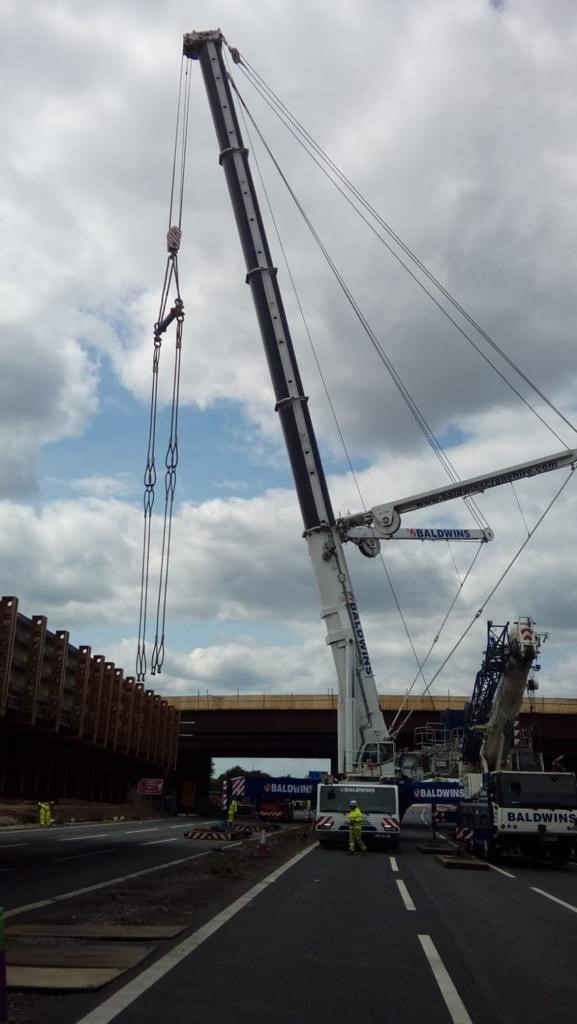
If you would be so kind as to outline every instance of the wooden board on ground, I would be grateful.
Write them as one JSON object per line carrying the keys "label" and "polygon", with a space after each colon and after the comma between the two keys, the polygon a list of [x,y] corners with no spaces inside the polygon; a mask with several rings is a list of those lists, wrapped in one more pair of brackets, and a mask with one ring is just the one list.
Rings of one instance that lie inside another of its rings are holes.
{"label": "wooden board on ground", "polygon": [[34,990],[69,991],[92,990],[98,989],[119,977],[123,971],[109,968],[69,968],[14,966],[7,968],[7,989],[12,990]]}
{"label": "wooden board on ground", "polygon": [[150,945],[119,943],[94,943],[86,944],[78,943],[62,945],[51,945],[23,942],[8,942],[6,956],[7,966],[53,967],[66,968],[112,968],[122,971],[132,968],[152,952],[155,947]]}
{"label": "wooden board on ground", "polygon": [[489,863],[472,858],[468,858],[450,855],[437,854],[436,859],[441,865],[447,868],[477,870],[489,870]]}
{"label": "wooden board on ground", "polygon": [[431,854],[438,854],[449,855],[454,852],[454,848],[449,847],[437,846],[430,846],[419,844],[417,845],[418,850],[424,853]]}
{"label": "wooden board on ground", "polygon": [[175,925],[98,925],[94,924],[70,925],[39,923],[29,923],[6,926],[6,937],[70,937],[107,940],[112,941],[151,940],[172,939],[186,929],[182,924]]}

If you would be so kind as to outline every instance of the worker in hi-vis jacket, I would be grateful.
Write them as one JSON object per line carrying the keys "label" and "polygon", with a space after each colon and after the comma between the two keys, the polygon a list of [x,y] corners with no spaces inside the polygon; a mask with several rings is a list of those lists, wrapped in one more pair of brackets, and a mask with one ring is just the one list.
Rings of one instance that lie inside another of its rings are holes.
{"label": "worker in hi-vis jacket", "polygon": [[349,831],[349,838],[348,853],[353,855],[357,847],[363,854],[367,849],[365,844],[362,839],[361,833],[362,829],[363,813],[359,807],[356,800],[350,800],[350,810],[348,815]]}
{"label": "worker in hi-vis jacket", "polygon": [[238,811],[238,805],[235,799],[232,798],[228,806],[227,813],[227,824],[230,829],[234,822],[235,817]]}

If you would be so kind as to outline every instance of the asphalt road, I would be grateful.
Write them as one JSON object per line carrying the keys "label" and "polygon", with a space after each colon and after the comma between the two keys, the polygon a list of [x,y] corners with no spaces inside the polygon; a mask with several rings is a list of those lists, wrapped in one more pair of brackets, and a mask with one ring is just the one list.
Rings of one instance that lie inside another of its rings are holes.
{"label": "asphalt road", "polygon": [[170,955],[86,1018],[86,1024],[151,1024],[165,1018],[174,1024],[253,1024],[258,1021],[280,1024],[338,1024],[350,1021],[392,1021],[403,1024],[573,1024],[577,1018],[577,864],[562,869],[510,861],[490,871],[449,871],[416,848],[425,835],[411,829],[394,859],[382,851],[348,857],[339,850],[313,849],[263,891],[258,887],[229,920],[221,917],[203,932],[200,940],[181,947],[187,956]]}
{"label": "asphalt road", "polygon": [[193,853],[207,850],[219,844],[185,839],[184,832],[215,820],[196,818],[65,826],[42,829],[0,831],[0,906],[9,911],[22,906],[188,856]]}

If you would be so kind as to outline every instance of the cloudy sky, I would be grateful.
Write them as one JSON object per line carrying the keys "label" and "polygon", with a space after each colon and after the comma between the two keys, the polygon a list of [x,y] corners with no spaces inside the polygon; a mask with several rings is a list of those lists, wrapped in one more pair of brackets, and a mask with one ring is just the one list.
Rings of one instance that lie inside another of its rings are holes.
{"label": "cloudy sky", "polygon": [[[1,186],[0,573],[2,593],[18,595],[22,612],[48,614],[50,629],[61,628],[133,673],[138,626],[143,491],[154,324],[162,282],[182,33],[218,26],[407,244],[571,422],[577,422],[575,339],[577,164],[575,155],[577,10],[572,0],[224,0],[220,3],[140,0],[1,1],[0,68],[3,89]],[[185,319],[177,484],[164,671],[149,683],[163,693],[328,692],[336,683],[266,367],[199,66],[192,62],[190,125],[180,269]],[[558,441],[465,341],[335,191],[275,118],[239,68],[233,69],[239,90],[361,308],[462,478],[574,446],[576,435],[500,360],[499,367],[562,438]],[[256,152],[323,376],[367,506],[447,483],[446,476],[371,347],[269,161],[257,144]],[[532,615],[550,636],[542,658],[541,693],[577,697],[577,492],[572,480],[433,687],[436,693],[470,693],[485,643],[485,623]],[[424,672],[429,679],[484,600],[565,477],[560,473],[486,494],[477,501],[497,537],[483,548]],[[383,555],[417,655],[424,657],[475,552],[475,546],[393,542]],[[416,663],[382,565],[347,552],[380,691],[404,692],[416,677]],[[358,511],[361,505],[273,229],[270,240],[336,511]],[[162,350],[157,455],[161,467],[167,438],[173,335],[167,334]],[[475,526],[462,502],[405,517],[403,525]],[[154,517],[153,568],[157,565],[161,521]]]}

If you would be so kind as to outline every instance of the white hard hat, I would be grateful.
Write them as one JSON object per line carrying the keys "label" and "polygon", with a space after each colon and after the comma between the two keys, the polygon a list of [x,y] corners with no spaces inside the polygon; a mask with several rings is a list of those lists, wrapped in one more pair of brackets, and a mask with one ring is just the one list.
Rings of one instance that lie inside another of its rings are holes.
{"label": "white hard hat", "polygon": [[355,800],[351,800],[350,802],[350,806],[352,807],[356,807],[357,805],[357,801]]}

